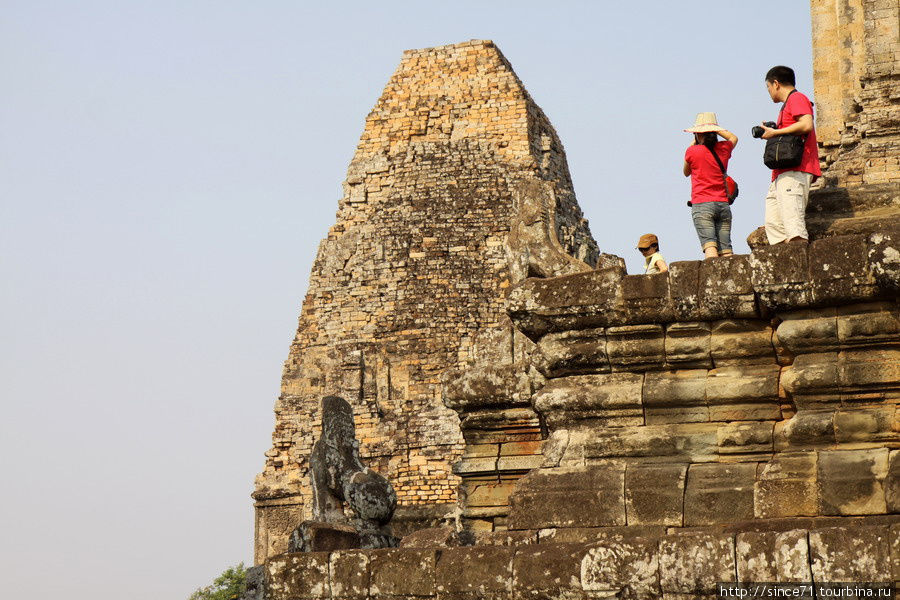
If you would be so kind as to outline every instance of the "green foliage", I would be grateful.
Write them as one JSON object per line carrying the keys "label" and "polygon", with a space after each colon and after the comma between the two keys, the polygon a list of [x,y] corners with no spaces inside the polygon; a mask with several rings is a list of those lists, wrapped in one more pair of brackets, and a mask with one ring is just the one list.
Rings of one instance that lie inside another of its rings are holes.
{"label": "green foliage", "polygon": [[211,585],[198,589],[190,596],[189,600],[235,600],[243,594],[246,588],[246,570],[242,562],[236,566],[228,568],[218,577],[214,581]]}

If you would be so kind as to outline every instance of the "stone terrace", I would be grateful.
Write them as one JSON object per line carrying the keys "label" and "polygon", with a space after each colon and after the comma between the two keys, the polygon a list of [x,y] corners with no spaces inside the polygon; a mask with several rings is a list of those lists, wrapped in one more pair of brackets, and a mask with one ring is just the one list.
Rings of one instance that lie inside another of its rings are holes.
{"label": "stone terrace", "polygon": [[[647,526],[680,528],[798,517],[882,515],[900,512],[900,441],[898,409],[900,402],[900,262],[896,254],[900,231],[827,238],[809,244],[757,248],[752,255],[671,264],[671,272],[649,276],[629,276],[619,267],[554,278],[526,280],[509,294],[509,315],[526,339],[517,338],[535,370],[500,362],[470,366],[445,374],[445,401],[461,414],[467,448],[456,468],[471,491],[462,499],[469,526],[480,531]],[[492,424],[529,408],[536,413],[546,440],[510,451]]]}

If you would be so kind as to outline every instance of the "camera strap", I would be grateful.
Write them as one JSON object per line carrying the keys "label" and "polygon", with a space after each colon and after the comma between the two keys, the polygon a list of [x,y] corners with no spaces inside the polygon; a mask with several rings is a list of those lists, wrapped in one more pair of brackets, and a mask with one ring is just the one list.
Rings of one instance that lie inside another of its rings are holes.
{"label": "camera strap", "polygon": [[728,197],[729,193],[727,181],[728,176],[725,168],[720,158],[716,153],[713,148],[704,145],[710,152],[718,165],[722,173],[723,180],[723,184],[725,191],[726,198]]}
{"label": "camera strap", "polygon": [[710,146],[703,145],[709,150],[719,167],[723,175],[723,180],[727,175],[727,174],[723,164],[720,158]]}
{"label": "camera strap", "polygon": [[[738,195],[737,184],[733,179],[729,177],[720,158],[716,153],[713,148],[706,146],[712,155],[719,167],[722,173],[724,191],[729,204],[732,204]],[[729,189],[729,179],[732,182],[733,190]]]}
{"label": "camera strap", "polygon": [[786,104],[791,95],[798,91],[794,88],[788,95],[785,100],[779,112],[779,115],[776,124],[776,129],[781,128],[782,124],[782,120],[783,112],[786,106]]}

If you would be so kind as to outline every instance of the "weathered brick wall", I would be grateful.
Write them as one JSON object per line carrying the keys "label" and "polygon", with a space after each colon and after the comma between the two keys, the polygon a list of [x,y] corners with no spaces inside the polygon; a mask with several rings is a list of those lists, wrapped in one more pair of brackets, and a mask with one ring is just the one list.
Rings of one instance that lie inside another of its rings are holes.
{"label": "weathered brick wall", "polygon": [[818,113],[816,118],[817,136],[820,143],[822,163],[829,183],[846,187],[867,184],[876,185],[900,182],[900,4],[895,0],[811,0],[813,41],[815,92]]}
{"label": "weathered brick wall", "polygon": [[459,481],[450,469],[464,448],[457,415],[441,403],[439,377],[443,370],[469,357],[474,335],[508,323],[503,302],[511,285],[529,274],[550,275],[587,269],[597,260],[596,246],[576,202],[562,146],[548,120],[527,94],[505,58],[491,42],[476,41],[406,53],[370,115],[347,175],[335,223],[318,250],[295,339],[285,364],[272,447],[256,484],[256,562],[285,549],[287,536],[303,517],[309,517],[307,458],[320,427],[318,411],[321,398],[331,393],[344,397],[353,404],[363,459],[393,482],[401,506],[454,504]]}

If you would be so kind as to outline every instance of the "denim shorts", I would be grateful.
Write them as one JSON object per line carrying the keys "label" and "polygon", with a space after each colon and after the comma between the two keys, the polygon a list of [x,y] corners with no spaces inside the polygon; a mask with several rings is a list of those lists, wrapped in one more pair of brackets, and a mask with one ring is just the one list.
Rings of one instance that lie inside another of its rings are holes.
{"label": "denim shorts", "polygon": [[731,237],[731,229],[732,215],[730,206],[727,202],[711,201],[692,205],[692,216],[694,225],[703,248],[709,247],[714,243],[720,252],[727,250],[732,250]]}

